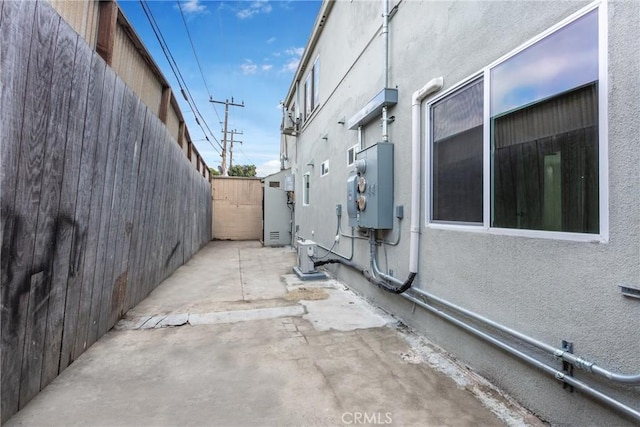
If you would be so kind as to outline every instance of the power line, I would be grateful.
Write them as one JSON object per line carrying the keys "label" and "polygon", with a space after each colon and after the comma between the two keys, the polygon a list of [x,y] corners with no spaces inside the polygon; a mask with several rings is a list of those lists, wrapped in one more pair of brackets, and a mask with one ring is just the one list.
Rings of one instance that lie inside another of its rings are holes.
{"label": "power line", "polygon": [[[204,83],[205,87],[210,99],[213,98],[208,86],[195,48],[184,14],[181,5],[180,0],[176,0],[178,5],[187,34],[189,41],[191,45],[194,56]],[[221,122],[221,119],[214,104],[211,104],[217,117],[219,122]]]}
{"label": "power line", "polygon": [[248,164],[253,164],[255,163],[251,161],[240,147],[238,147],[239,150],[247,160],[250,163]]}
{"label": "power line", "polygon": [[219,155],[220,153],[206,136],[206,132],[198,118],[198,115],[209,132],[210,135],[216,142],[221,149],[223,148],[219,141],[212,132],[203,116],[200,112],[190,91],[168,46],[156,21],[146,0],[140,0],[140,3],[146,16],[167,60],[181,91],[182,95],[194,114],[196,122],[205,135],[205,138]]}

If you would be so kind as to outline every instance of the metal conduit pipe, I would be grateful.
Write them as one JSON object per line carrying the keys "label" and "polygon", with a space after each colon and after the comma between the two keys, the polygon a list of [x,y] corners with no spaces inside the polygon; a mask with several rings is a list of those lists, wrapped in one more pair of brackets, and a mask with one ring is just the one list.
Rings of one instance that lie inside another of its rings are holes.
{"label": "metal conduit pipe", "polygon": [[322,249],[323,249],[329,253],[333,254],[345,260],[350,261],[352,260],[354,253],[354,242],[352,239],[351,244],[351,255],[348,257],[339,253],[335,251],[331,248],[327,248],[324,246],[316,242],[316,245]]}
{"label": "metal conduit pipe", "polygon": [[[372,271],[372,277],[376,280],[380,280],[378,276],[383,279],[383,288],[391,293],[402,294],[410,288],[417,273],[415,272],[410,272],[408,277],[405,281],[395,278],[380,271],[377,265],[377,245],[374,234],[371,232],[370,239],[370,260]],[[395,284],[396,286],[392,286],[391,284]]]}
{"label": "metal conduit pipe", "polygon": [[459,306],[420,289],[414,288],[412,291],[443,306],[455,311],[491,327],[514,337],[542,350],[583,370],[603,377],[612,381],[634,385],[640,385],[640,374],[632,375],[621,374],[612,372],[600,367],[594,363],[558,348],[521,333],[501,324]]}
{"label": "metal conduit pipe", "polygon": [[502,341],[434,307],[409,294],[404,293],[402,296],[432,313],[450,322],[473,335],[490,343],[508,353],[541,370],[551,375],[556,379],[571,386],[585,394],[605,404],[637,421],[640,421],[640,411],[633,408],[595,389],[583,382],[567,375],[563,372],[556,369],[530,356]]}
{"label": "metal conduit pipe", "polygon": [[331,259],[327,260],[314,260],[314,266],[316,267],[329,264],[340,264],[348,267],[358,272],[364,276],[368,281],[384,290],[388,292],[394,293],[398,293],[405,292],[400,288],[391,286],[387,283],[375,277],[367,270],[351,261],[343,259]]}

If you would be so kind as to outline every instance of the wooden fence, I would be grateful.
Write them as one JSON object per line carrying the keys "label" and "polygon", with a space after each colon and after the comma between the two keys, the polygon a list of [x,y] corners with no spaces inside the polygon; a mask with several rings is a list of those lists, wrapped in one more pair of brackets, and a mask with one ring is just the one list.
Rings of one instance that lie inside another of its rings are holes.
{"label": "wooden fence", "polygon": [[222,177],[212,177],[213,205],[213,238],[223,240],[261,240],[263,232],[263,190],[260,178]]}
{"label": "wooden fence", "polygon": [[0,21],[1,215],[2,264],[1,285],[2,308],[1,415],[2,423],[25,404],[103,334],[127,311],[211,239],[211,185],[190,163],[163,124],[46,2],[0,2]]}

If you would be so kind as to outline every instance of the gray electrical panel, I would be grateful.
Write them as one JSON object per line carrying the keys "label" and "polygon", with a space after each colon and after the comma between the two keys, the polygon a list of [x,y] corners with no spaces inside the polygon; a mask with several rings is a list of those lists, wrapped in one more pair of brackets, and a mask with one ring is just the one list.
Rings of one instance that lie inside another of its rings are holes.
{"label": "gray electrical panel", "polygon": [[347,181],[347,209],[349,220],[349,226],[376,229],[392,229],[394,216],[393,205],[393,166],[394,162],[393,155],[393,143],[378,143],[357,153],[354,172],[350,175]]}

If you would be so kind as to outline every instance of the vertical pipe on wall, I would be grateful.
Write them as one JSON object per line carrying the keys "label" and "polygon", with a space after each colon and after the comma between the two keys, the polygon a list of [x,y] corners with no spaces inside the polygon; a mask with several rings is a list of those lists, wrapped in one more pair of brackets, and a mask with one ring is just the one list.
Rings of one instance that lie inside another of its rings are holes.
{"label": "vertical pipe on wall", "polygon": [[411,224],[410,229],[411,233],[410,242],[409,267],[410,273],[418,273],[418,254],[420,230],[420,210],[421,198],[420,196],[421,186],[421,104],[423,99],[430,94],[443,88],[443,78],[439,77],[431,80],[423,87],[414,93],[412,97],[412,129],[411,133],[412,147],[412,181],[411,204]]}
{"label": "vertical pipe on wall", "polygon": [[[384,88],[388,88],[389,68],[388,60],[389,40],[388,24],[389,8],[388,0],[382,0],[383,6],[383,22],[381,35],[383,39],[383,61],[384,83]],[[389,138],[388,133],[388,113],[387,108],[385,105],[382,109],[382,142],[388,142]]]}

